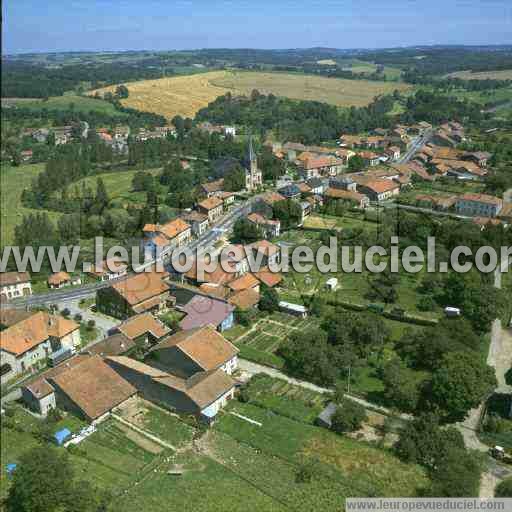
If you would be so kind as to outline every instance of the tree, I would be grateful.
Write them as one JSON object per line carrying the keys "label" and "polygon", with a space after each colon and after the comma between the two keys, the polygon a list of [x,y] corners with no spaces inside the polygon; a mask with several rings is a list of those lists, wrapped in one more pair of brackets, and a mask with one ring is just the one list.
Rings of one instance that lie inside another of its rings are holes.
{"label": "tree", "polygon": [[95,211],[100,214],[102,213],[104,209],[108,206],[109,200],[108,194],[104,183],[102,179],[98,177],[96,185],[97,186],[96,190],[96,194],[94,202],[95,204]]}
{"label": "tree", "polygon": [[302,218],[302,211],[300,206],[298,202],[289,198],[284,200],[278,201],[273,204],[273,213],[275,218],[281,221],[283,228],[286,229],[291,227],[295,227],[301,222]]}
{"label": "tree", "polygon": [[348,169],[348,170],[352,172],[359,171],[365,168],[365,163],[362,157],[358,155],[353,155],[349,160],[347,165]]}
{"label": "tree", "polygon": [[262,231],[256,223],[250,222],[246,217],[240,217],[235,223],[233,227],[233,242],[235,243],[248,244],[262,239],[263,235]]}
{"label": "tree", "polygon": [[129,90],[128,89],[125,85],[119,85],[115,90],[115,96],[119,99],[124,99],[128,98],[129,94]]}
{"label": "tree", "polygon": [[469,352],[452,352],[445,355],[440,366],[433,374],[430,389],[426,391],[426,400],[430,399],[434,405],[438,406],[444,413],[447,419],[454,421],[460,421],[464,419],[468,411],[478,406],[497,385],[495,373],[493,369],[485,364],[480,358]]}
{"label": "tree", "polygon": [[512,498],[512,477],[511,477],[504,480],[498,484],[495,490],[495,497],[500,498]]}
{"label": "tree", "polygon": [[226,191],[236,192],[245,189],[246,185],[246,174],[244,170],[238,165],[237,167],[233,169],[224,176],[224,187]]}
{"label": "tree", "polygon": [[58,221],[58,228],[60,239],[65,242],[69,243],[73,243],[80,238],[81,226],[81,213],[75,213],[73,214],[66,214],[61,216]]}
{"label": "tree", "polygon": [[416,464],[420,464],[430,469],[434,469],[444,454],[449,448],[454,447],[464,450],[464,440],[461,433],[455,427],[441,428],[439,423],[439,419],[435,414],[427,413],[417,417],[412,421],[408,422],[405,427],[401,432],[398,440],[394,447],[396,453],[400,459],[406,462]]}
{"label": "tree", "polygon": [[261,297],[259,303],[259,309],[263,311],[272,312],[279,310],[279,298],[278,294],[275,289],[268,287],[264,287],[262,291]]}
{"label": "tree", "polygon": [[397,407],[405,411],[413,412],[417,407],[420,396],[419,384],[416,372],[408,368],[400,358],[395,358],[384,365],[381,371],[381,377],[385,388],[384,392],[384,396]]}
{"label": "tree", "polygon": [[69,460],[67,453],[50,446],[37,446],[22,455],[13,476],[13,480],[5,503],[7,512],[96,512],[100,504],[98,495],[90,484],[75,481],[73,467]]}
{"label": "tree", "polygon": [[353,432],[360,429],[364,421],[367,421],[367,416],[366,411],[363,406],[351,400],[345,399],[338,406],[331,420],[332,426],[332,430],[338,433]]}
{"label": "tree", "polygon": [[431,487],[426,494],[433,497],[474,497],[479,495],[479,491],[482,469],[482,465],[479,458],[473,454],[461,449],[457,447],[447,447],[445,451],[438,461],[435,469],[432,473],[432,483]]}

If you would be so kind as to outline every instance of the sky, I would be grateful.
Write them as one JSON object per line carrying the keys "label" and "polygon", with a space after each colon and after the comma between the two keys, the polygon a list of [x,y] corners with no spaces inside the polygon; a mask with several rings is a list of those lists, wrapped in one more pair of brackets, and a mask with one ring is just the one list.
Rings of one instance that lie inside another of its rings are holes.
{"label": "sky", "polygon": [[191,0],[3,0],[2,53],[82,51],[164,50],[210,48],[303,48],[319,46],[337,48],[374,48],[442,44],[466,44],[471,45],[512,44],[512,0]]}

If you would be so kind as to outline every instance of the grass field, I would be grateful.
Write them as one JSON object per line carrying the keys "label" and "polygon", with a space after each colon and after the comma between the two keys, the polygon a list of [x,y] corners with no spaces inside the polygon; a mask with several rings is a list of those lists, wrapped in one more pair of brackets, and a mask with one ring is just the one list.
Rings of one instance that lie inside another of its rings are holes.
{"label": "grass field", "polygon": [[449,74],[447,77],[454,78],[458,78],[468,80],[474,79],[475,80],[495,79],[498,80],[512,80],[512,69],[510,70],[487,71],[485,72],[472,72],[468,70],[464,71],[461,71]]}
{"label": "grass field", "polygon": [[[23,215],[44,211],[22,207],[21,202],[21,197],[23,190],[29,188],[33,179],[44,169],[44,164],[30,164],[17,167],[2,165],[0,168],[0,207],[1,219],[0,246],[12,244],[14,240],[14,228],[22,221]],[[51,219],[56,220],[61,215],[55,212],[48,212]]]}
{"label": "grass field", "polygon": [[[409,86],[402,84],[371,81],[349,80],[294,74],[274,73],[213,71],[191,75],[128,83],[129,97],[121,102],[126,106],[163,115],[169,119],[177,115],[194,118],[195,113],[219,96],[231,91],[235,94],[250,94],[254,88],[265,94],[272,93],[276,95],[299,99],[320,101],[340,106],[364,106],[371,102],[376,95],[394,92],[395,89],[406,90]],[[112,86],[98,90],[101,94],[116,88]]]}
{"label": "grass field", "polygon": [[53,110],[68,110],[72,107],[77,112],[82,112],[97,111],[97,112],[114,116],[125,117],[127,114],[117,111],[111,103],[100,99],[94,99],[86,96],[70,95],[63,95],[65,96],[51,97],[47,101],[39,100],[23,102],[23,107],[31,109],[35,111],[41,111],[42,109]]}

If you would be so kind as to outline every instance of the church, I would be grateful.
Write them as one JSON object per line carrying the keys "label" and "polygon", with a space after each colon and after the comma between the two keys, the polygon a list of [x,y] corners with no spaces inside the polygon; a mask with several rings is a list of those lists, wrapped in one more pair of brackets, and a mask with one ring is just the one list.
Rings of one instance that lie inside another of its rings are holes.
{"label": "church", "polygon": [[246,180],[246,185],[245,187],[248,191],[252,191],[262,186],[262,172],[258,168],[257,157],[253,147],[252,136],[249,140],[249,144],[248,159],[244,164]]}

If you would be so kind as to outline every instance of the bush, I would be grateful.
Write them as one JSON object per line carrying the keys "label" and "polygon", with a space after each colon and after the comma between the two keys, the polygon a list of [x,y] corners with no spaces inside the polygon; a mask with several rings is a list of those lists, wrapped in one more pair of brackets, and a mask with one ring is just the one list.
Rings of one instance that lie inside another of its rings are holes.
{"label": "bush", "polygon": [[504,480],[500,483],[498,485],[495,490],[495,497],[502,498],[512,498],[512,477]]}
{"label": "bush", "polygon": [[338,407],[331,420],[332,424],[332,430],[338,433],[351,432],[358,430],[367,419],[366,411],[363,406],[352,401],[344,399]]}
{"label": "bush", "polygon": [[91,319],[87,321],[87,328],[88,330],[92,330],[94,329],[96,324],[94,320],[92,319]]}
{"label": "bush", "polygon": [[70,311],[68,308],[64,308],[61,312],[62,316],[67,317],[65,318],[69,317],[71,312]]}
{"label": "bush", "polygon": [[419,300],[417,306],[418,310],[427,312],[428,311],[433,311],[436,305],[435,301],[431,295],[423,295]]}
{"label": "bush", "polygon": [[78,313],[74,315],[74,320],[79,323],[81,322],[83,317],[82,316],[80,313]]}
{"label": "bush", "polygon": [[50,423],[56,423],[62,420],[63,416],[60,410],[55,408],[50,410],[47,416],[47,422]]}

